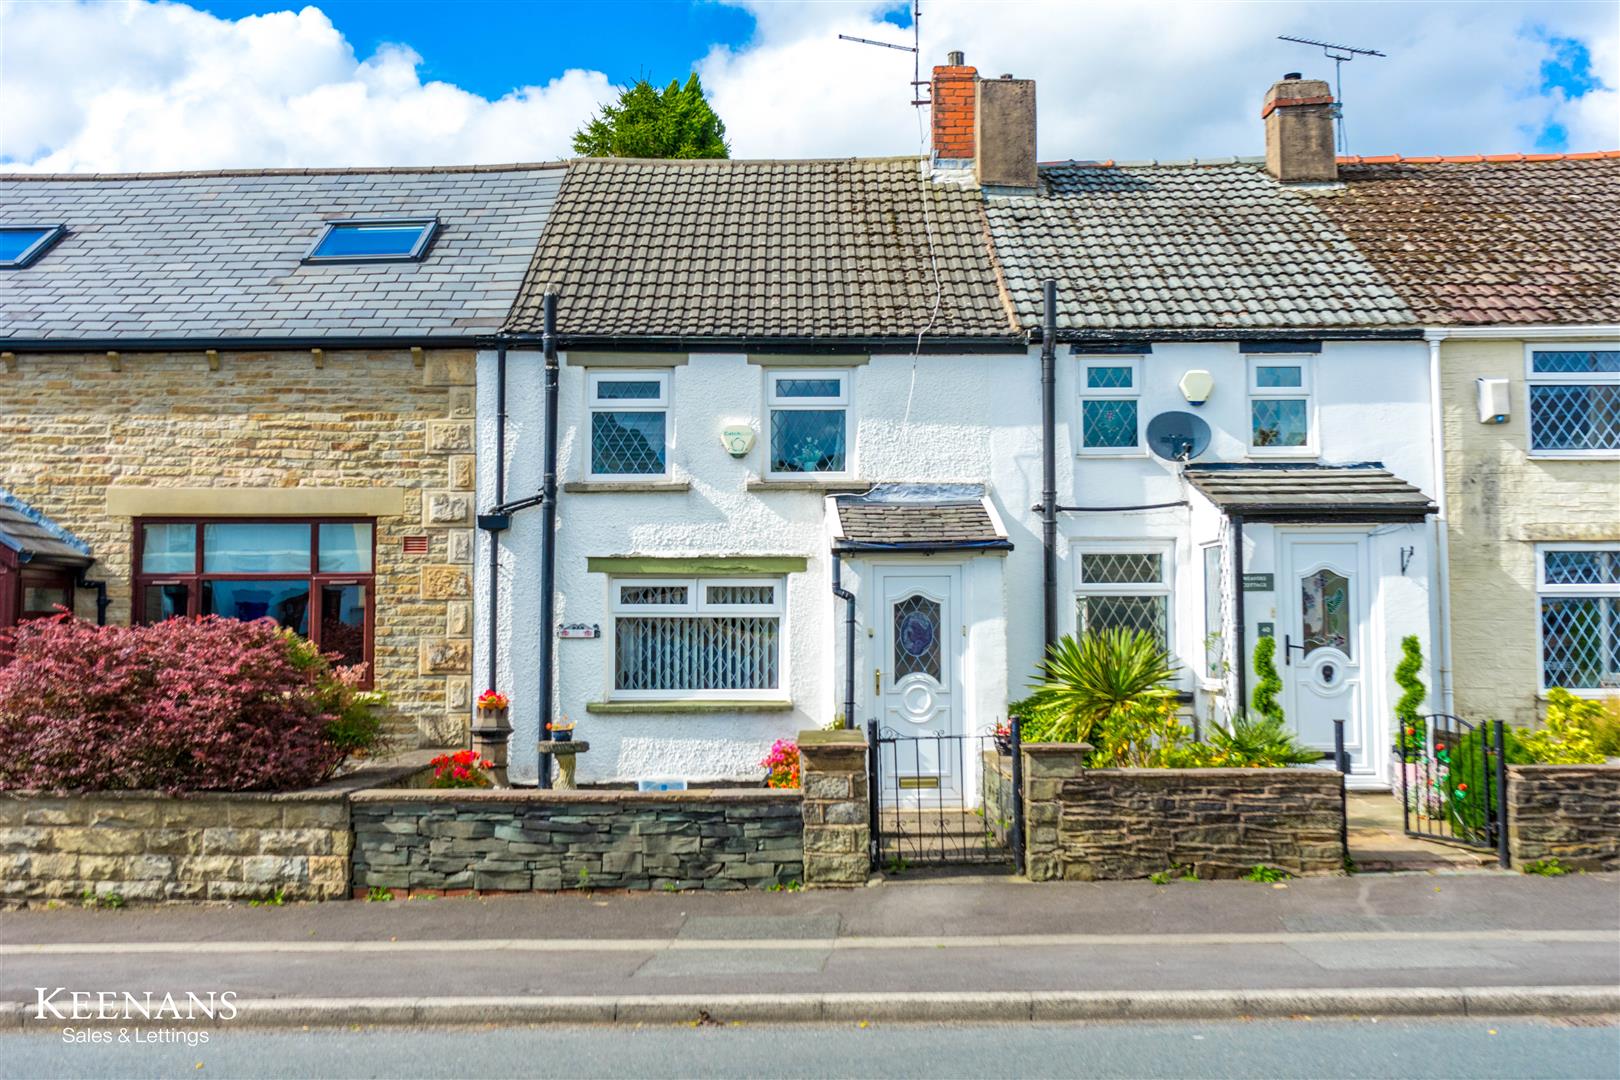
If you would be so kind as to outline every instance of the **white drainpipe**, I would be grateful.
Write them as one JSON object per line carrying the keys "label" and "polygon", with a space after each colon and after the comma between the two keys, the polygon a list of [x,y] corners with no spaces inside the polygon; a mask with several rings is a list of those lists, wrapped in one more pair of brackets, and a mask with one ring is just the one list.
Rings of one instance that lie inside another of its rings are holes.
{"label": "white drainpipe", "polygon": [[1448,331],[1431,329],[1424,333],[1429,349],[1429,372],[1431,427],[1431,451],[1435,500],[1438,510],[1434,523],[1436,552],[1434,592],[1437,598],[1435,609],[1436,656],[1435,685],[1441,710],[1449,714],[1455,711],[1453,685],[1447,489],[1445,467],[1441,375],[1441,343],[1448,335]]}

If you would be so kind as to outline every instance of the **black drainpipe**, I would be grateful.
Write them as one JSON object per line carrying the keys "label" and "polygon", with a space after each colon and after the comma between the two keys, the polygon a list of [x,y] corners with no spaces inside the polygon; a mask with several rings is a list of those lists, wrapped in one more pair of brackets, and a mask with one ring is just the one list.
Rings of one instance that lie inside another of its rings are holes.
{"label": "black drainpipe", "polygon": [[[539,679],[540,707],[540,724],[538,732],[541,739],[549,738],[548,725],[553,713],[552,705],[555,676],[554,648],[555,564],[557,486],[559,369],[556,328],[557,294],[548,291],[543,298],[543,347],[545,362],[545,462],[541,496],[543,545],[541,567],[541,626],[542,636]],[[551,754],[540,753],[538,763],[538,784],[542,789],[551,787]]]}
{"label": "black drainpipe", "polygon": [[832,556],[832,594],[846,602],[845,678],[844,729],[852,729],[856,727],[854,715],[855,685],[856,597],[854,593],[842,587],[842,557],[835,551]]}
{"label": "black drainpipe", "polygon": [[496,689],[498,668],[499,534],[509,525],[510,517],[500,511],[504,499],[505,437],[507,419],[506,400],[507,384],[507,348],[503,345],[497,349],[497,376],[496,380],[497,414],[495,438],[494,485],[493,513],[479,516],[479,524],[487,531],[489,539],[488,592],[488,637],[487,688]]}
{"label": "black drainpipe", "polygon": [[85,571],[80,569],[75,586],[83,588],[94,588],[96,592],[97,626],[106,626],[107,613],[111,602],[108,595],[106,580],[90,580],[85,575]]}
{"label": "black drainpipe", "polygon": [[1056,550],[1057,514],[1055,429],[1056,279],[1046,279],[1043,286],[1043,301],[1044,305],[1040,364],[1043,446],[1042,532],[1043,536],[1044,624],[1045,644],[1050,647],[1057,639],[1057,554]]}
{"label": "black drainpipe", "polygon": [[1243,517],[1233,515],[1230,519],[1233,548],[1232,556],[1234,599],[1234,610],[1235,658],[1237,678],[1237,700],[1232,714],[1247,711],[1247,695],[1246,621],[1243,582],[1244,557],[1243,552]]}

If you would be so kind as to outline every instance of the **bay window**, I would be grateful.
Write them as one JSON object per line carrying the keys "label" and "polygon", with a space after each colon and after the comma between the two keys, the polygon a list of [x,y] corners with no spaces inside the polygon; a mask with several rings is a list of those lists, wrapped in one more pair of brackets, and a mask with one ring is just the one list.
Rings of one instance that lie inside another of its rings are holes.
{"label": "bay window", "polygon": [[310,639],[322,652],[339,654],[339,665],[368,664],[372,663],[374,630],[374,523],[368,519],[274,520],[216,519],[136,519],[133,620],[148,624],[173,617],[211,614],[245,620],[267,618]]}

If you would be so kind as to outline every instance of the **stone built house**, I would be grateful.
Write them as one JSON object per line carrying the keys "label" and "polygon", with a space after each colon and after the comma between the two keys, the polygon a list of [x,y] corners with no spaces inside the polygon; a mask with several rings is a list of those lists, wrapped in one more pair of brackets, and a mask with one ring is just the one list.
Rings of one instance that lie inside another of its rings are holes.
{"label": "stone built house", "polygon": [[1441,389],[1437,409],[1444,452],[1441,528],[1449,558],[1449,614],[1441,620],[1439,698],[1463,715],[1535,723],[1551,686],[1587,697],[1620,692],[1620,152],[1459,158],[1355,158],[1341,165],[1342,193],[1322,205],[1380,273],[1406,296],[1423,326]]}
{"label": "stone built house", "polygon": [[375,687],[388,693],[406,734],[434,744],[461,740],[471,703],[475,343],[499,328],[516,294],[562,174],[558,166],[0,178],[0,497],[0,624],[65,604],[92,618],[100,582],[109,622],[148,621],[183,612],[272,617],[354,662],[372,664]]}

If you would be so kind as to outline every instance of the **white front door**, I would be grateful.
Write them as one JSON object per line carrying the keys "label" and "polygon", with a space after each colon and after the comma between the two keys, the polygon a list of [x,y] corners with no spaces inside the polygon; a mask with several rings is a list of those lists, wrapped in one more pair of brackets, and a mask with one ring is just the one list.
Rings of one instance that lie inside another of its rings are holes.
{"label": "white front door", "polygon": [[1304,745],[1326,752],[1335,749],[1334,720],[1344,720],[1346,745],[1353,773],[1370,774],[1376,770],[1363,676],[1369,644],[1369,590],[1366,535],[1351,533],[1284,533],[1278,604],[1283,639],[1276,650],[1284,687],[1283,704],[1290,726]]}
{"label": "white front door", "polygon": [[[961,735],[963,731],[961,668],[964,640],[960,621],[962,609],[960,568],[951,566],[921,568],[909,566],[877,568],[877,665],[873,674],[880,727],[903,739],[934,735]],[[941,791],[954,794],[962,789],[960,740],[925,741],[896,743],[909,790],[934,796]]]}

